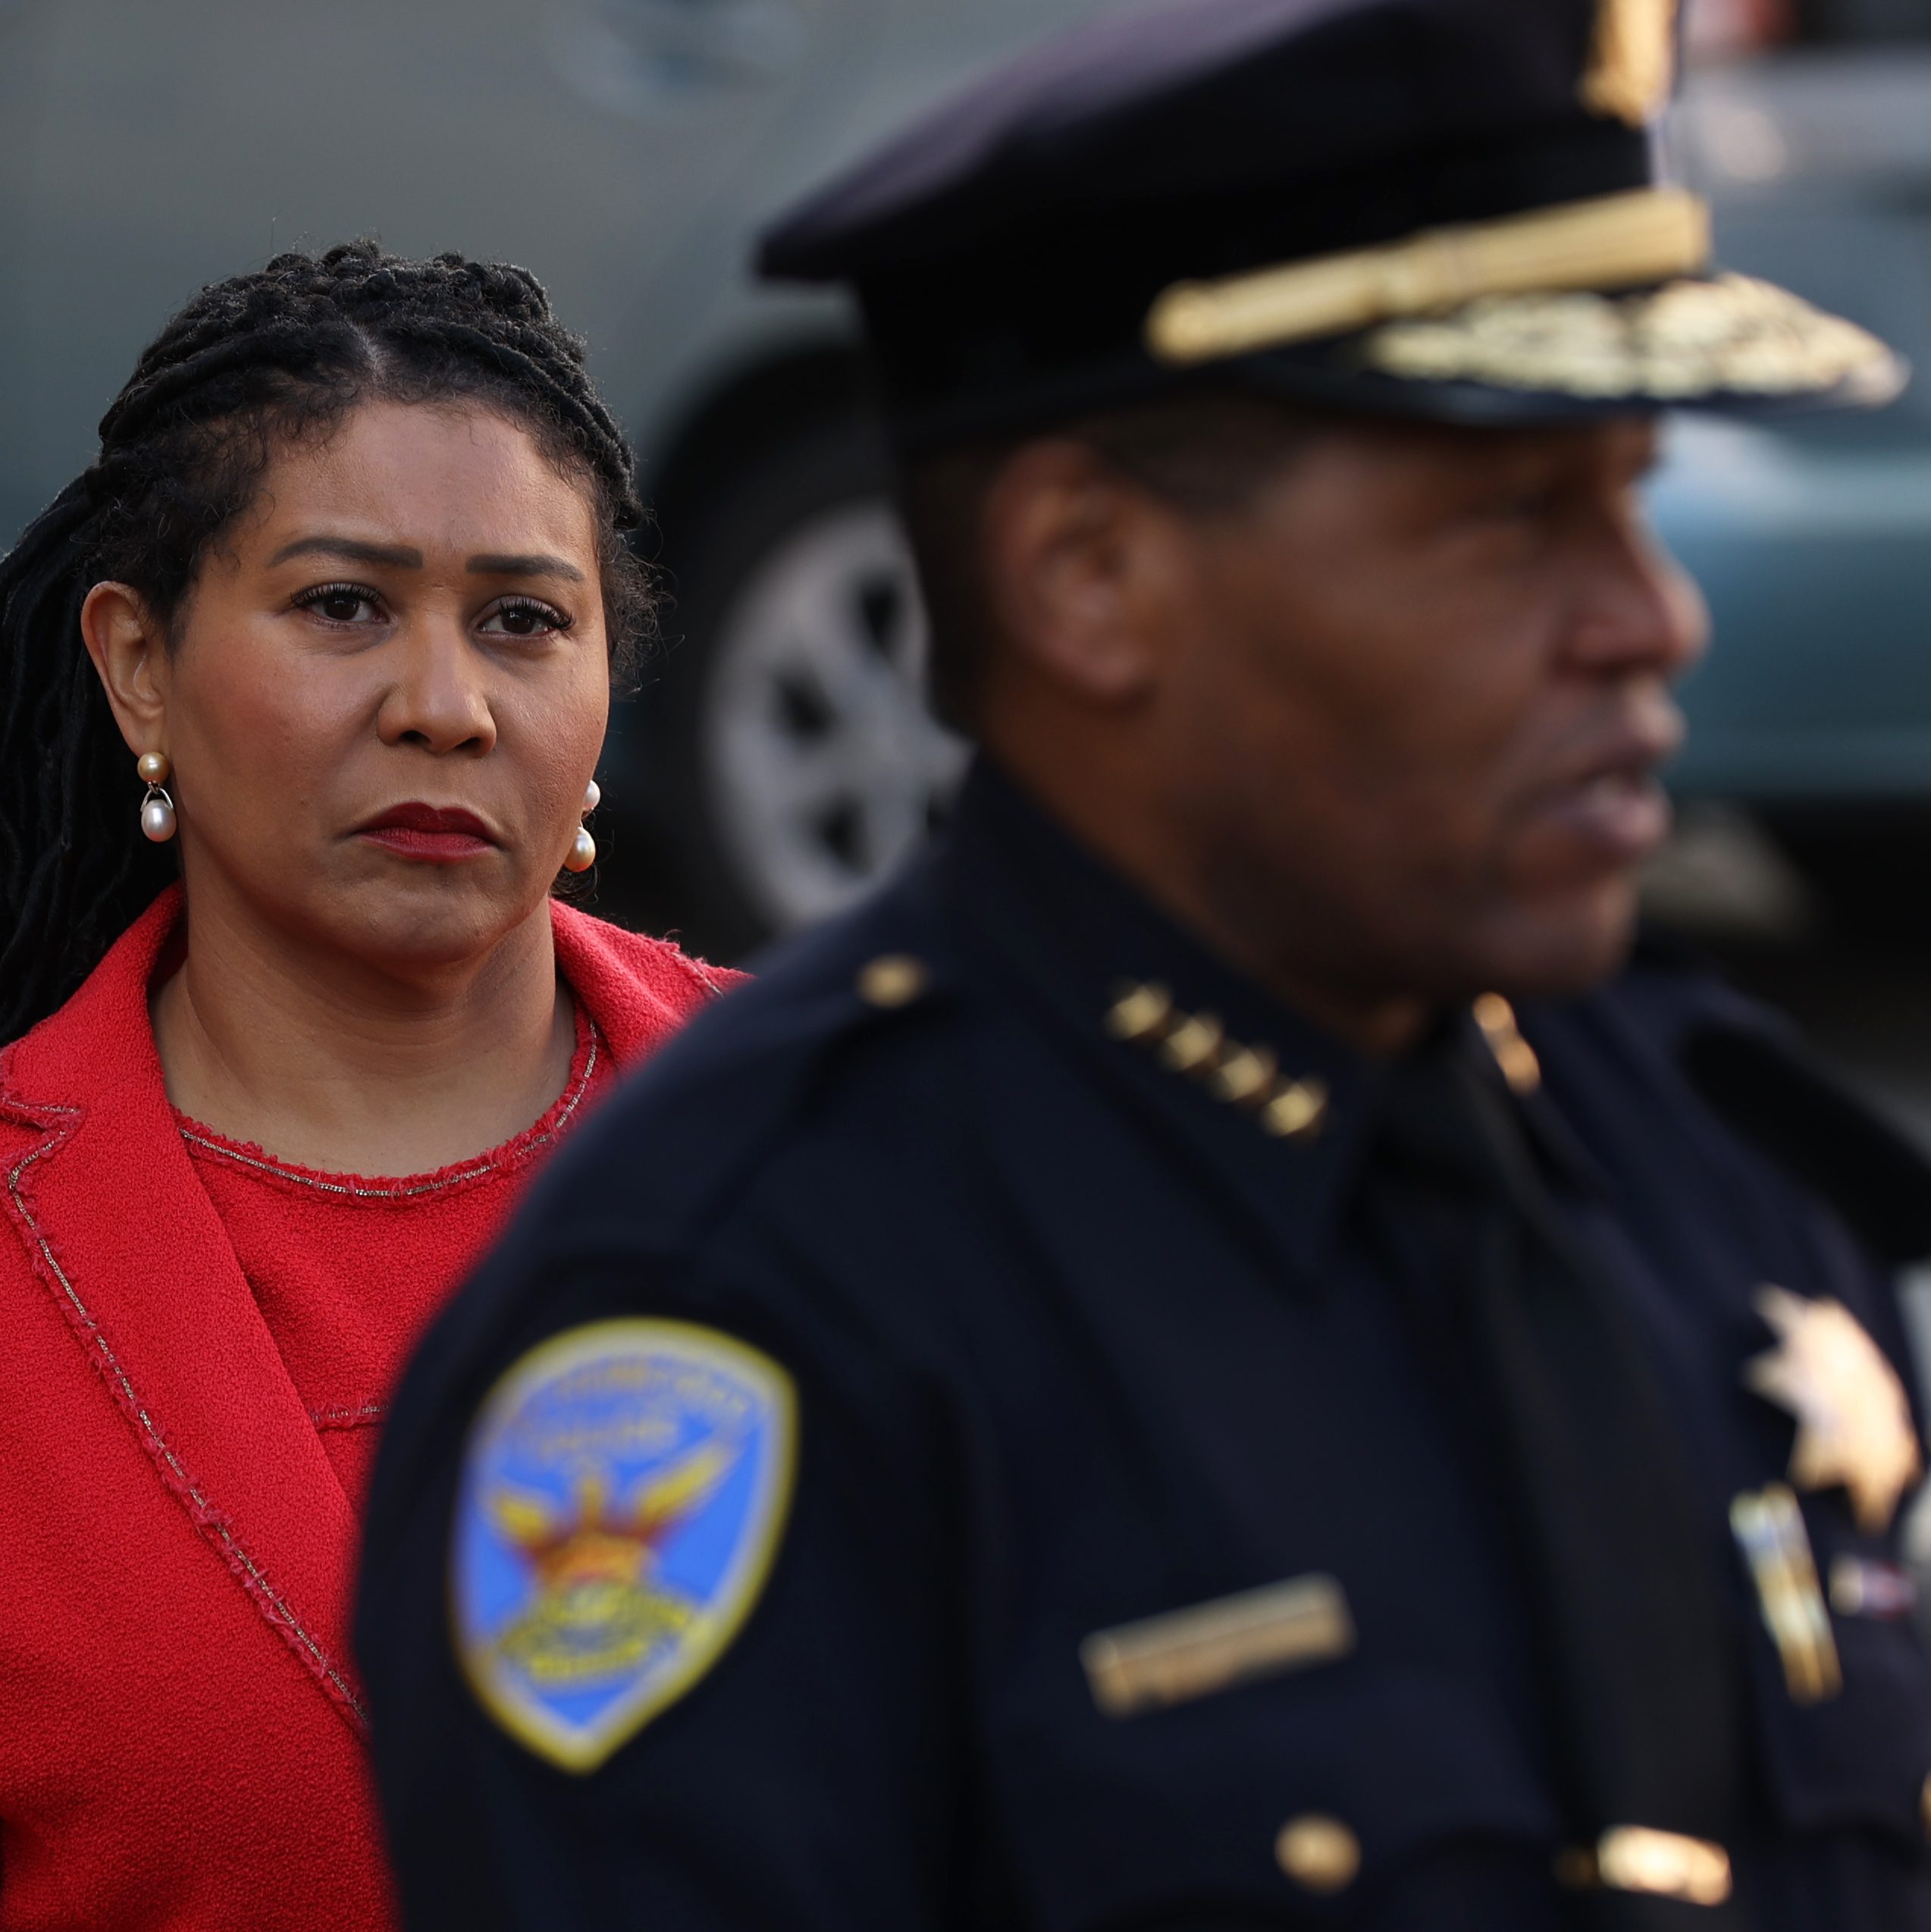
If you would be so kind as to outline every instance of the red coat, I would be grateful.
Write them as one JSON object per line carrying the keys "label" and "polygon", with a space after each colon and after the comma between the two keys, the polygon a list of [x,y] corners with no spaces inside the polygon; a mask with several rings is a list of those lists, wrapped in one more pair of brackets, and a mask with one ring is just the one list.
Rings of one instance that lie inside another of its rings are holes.
{"label": "red coat", "polygon": [[[367,1932],[390,1921],[348,1630],[356,1521],[184,1149],[164,1089],[146,1003],[151,973],[179,908],[172,893],[135,924],[71,1001],[0,1057],[0,1927],[193,1932]],[[553,912],[560,967],[621,1063],[647,1053],[729,975],[710,975],[676,950],[558,905]]]}

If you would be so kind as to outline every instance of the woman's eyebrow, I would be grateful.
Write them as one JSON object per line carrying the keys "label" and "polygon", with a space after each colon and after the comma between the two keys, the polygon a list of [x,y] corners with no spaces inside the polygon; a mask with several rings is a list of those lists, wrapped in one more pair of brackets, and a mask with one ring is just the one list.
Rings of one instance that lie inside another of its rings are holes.
{"label": "woman's eyebrow", "polygon": [[467,567],[472,573],[514,576],[553,576],[577,582],[584,582],[583,572],[563,559],[543,554],[482,554],[469,557]]}
{"label": "woman's eyebrow", "polygon": [[410,547],[383,545],[338,536],[319,535],[296,540],[280,549],[268,560],[270,568],[296,557],[307,554],[324,554],[350,561],[404,569],[423,568],[424,557],[421,550]]}

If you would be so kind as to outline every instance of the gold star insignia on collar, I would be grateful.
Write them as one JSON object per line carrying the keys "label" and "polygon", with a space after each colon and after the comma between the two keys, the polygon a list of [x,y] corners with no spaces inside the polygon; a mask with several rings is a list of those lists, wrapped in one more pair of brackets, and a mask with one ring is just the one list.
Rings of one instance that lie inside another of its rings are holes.
{"label": "gold star insignia on collar", "polygon": [[1520,1095],[1534,1091],[1541,1085],[1541,1074],[1538,1055],[1519,1031],[1513,1005],[1502,996],[1491,993],[1479,996],[1473,1003],[1472,1015],[1511,1091]]}
{"label": "gold star insignia on collar", "polygon": [[1809,1299],[1768,1284],[1757,1291],[1755,1306],[1779,1338],[1779,1347],[1747,1363],[1743,1376],[1748,1388],[1793,1414],[1798,1425],[1788,1474],[1793,1485],[1808,1491],[1840,1485],[1847,1491],[1857,1524],[1868,1534],[1881,1535],[1890,1526],[1901,1499],[1923,1473],[1920,1451],[1905,1391],[1895,1369],[1846,1306],[1835,1299]]}
{"label": "gold star insignia on collar", "polygon": [[1199,1079],[1215,1096],[1255,1115],[1264,1133],[1297,1143],[1311,1140],[1321,1131],[1331,1106],[1326,1084],[1316,1075],[1294,1078],[1283,1075],[1271,1049],[1230,1040],[1218,1016],[1210,1013],[1189,1014],[1177,1008],[1168,989],[1159,984],[1127,982],[1120,986],[1104,1023],[1114,1038],[1151,1047],[1167,1068]]}

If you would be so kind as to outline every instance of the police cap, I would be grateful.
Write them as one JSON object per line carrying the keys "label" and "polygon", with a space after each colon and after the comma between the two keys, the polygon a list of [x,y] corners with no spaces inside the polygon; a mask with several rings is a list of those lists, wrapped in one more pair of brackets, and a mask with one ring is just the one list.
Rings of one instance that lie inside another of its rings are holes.
{"label": "police cap", "polygon": [[1529,422],[1682,406],[1738,410],[1889,400],[1904,380],[1898,359],[1870,334],[1761,281],[1711,272],[1708,211],[1693,193],[1658,180],[1652,122],[1669,97],[1676,52],[1673,0],[1168,0],[1109,14],[1036,49],[930,114],[789,213],[764,237],[760,266],[772,278],[855,284],[901,440],[916,446],[1053,421],[1206,380],[1245,383],[1306,403],[1476,422]]}

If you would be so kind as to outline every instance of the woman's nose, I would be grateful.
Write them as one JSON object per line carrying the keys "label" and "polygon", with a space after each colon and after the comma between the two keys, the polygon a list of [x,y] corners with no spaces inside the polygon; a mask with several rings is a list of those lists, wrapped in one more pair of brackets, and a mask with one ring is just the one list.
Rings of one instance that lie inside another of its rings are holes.
{"label": "woman's nose", "polygon": [[483,679],[484,666],[459,623],[432,618],[409,626],[393,641],[396,654],[394,679],[385,695],[378,724],[383,742],[394,744],[412,743],[438,754],[466,751],[484,752],[493,747],[497,731]]}

